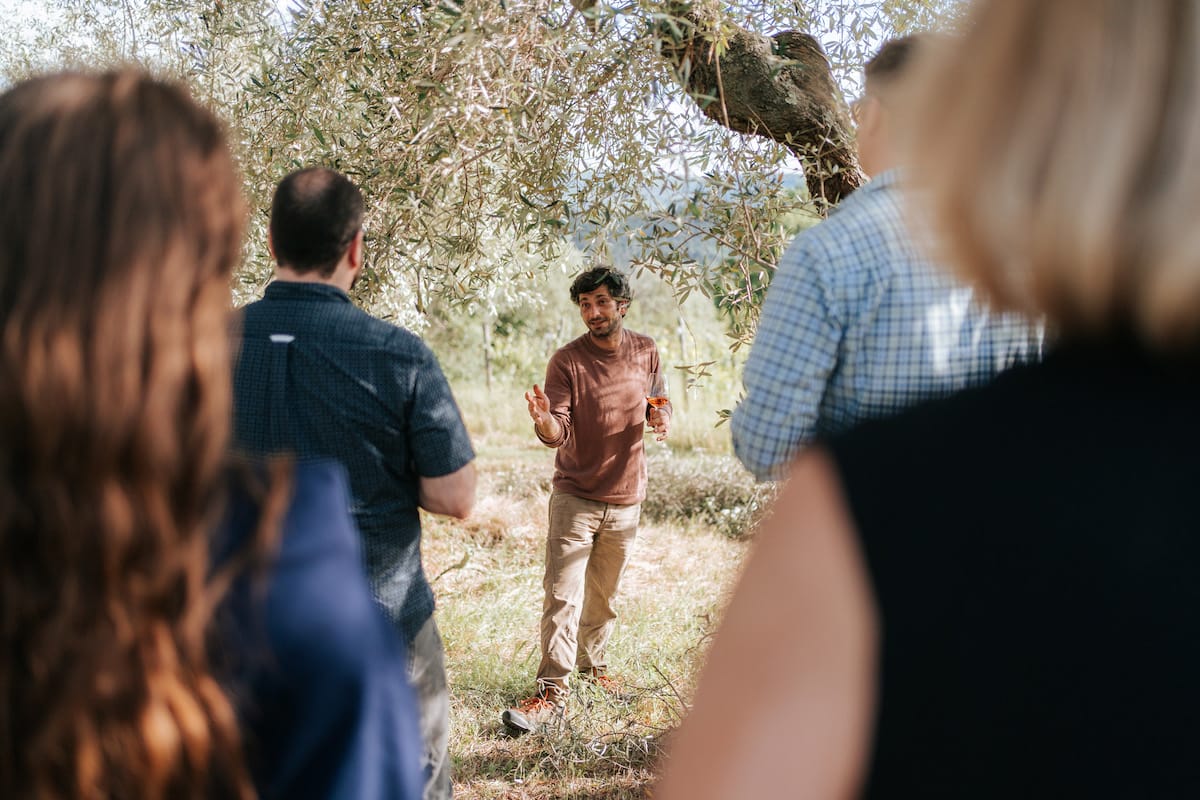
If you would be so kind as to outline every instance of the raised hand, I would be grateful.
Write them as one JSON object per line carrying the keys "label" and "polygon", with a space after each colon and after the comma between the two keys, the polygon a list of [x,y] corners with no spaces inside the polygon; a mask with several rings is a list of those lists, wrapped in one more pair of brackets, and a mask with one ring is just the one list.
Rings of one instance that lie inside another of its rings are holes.
{"label": "raised hand", "polygon": [[528,410],[531,418],[535,424],[544,429],[548,427],[553,418],[549,410],[550,406],[548,398],[536,383],[531,392],[527,391],[524,396],[528,404]]}

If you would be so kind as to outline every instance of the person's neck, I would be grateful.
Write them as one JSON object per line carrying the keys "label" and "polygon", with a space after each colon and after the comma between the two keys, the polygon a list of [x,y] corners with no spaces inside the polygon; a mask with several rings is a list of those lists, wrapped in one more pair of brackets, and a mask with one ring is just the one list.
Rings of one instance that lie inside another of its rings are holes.
{"label": "person's neck", "polygon": [[588,331],[589,339],[594,345],[603,350],[610,352],[615,352],[619,350],[623,340],[624,331],[622,327],[613,334],[603,337],[599,337]]}
{"label": "person's neck", "polygon": [[879,131],[871,142],[869,152],[863,154],[868,157],[861,160],[860,166],[869,179],[873,179],[880,175],[894,170],[901,165],[901,161],[893,144],[892,137],[887,131]]}
{"label": "person's neck", "polygon": [[323,276],[318,271],[298,272],[288,267],[276,265],[274,272],[276,279],[284,282],[312,283],[332,286],[348,293],[351,287],[350,277],[341,269],[336,269],[330,276]]}

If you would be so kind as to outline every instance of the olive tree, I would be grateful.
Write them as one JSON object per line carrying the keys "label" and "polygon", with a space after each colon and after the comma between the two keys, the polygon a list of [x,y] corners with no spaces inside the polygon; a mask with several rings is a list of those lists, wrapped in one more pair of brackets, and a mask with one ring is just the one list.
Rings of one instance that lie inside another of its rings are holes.
{"label": "olive tree", "polygon": [[715,299],[732,323],[735,346],[751,337],[759,302],[788,236],[861,184],[846,103],[865,57],[888,35],[942,23],[957,12],[954,0],[812,0],[788,3],[552,0],[293,0],[282,8],[272,0],[53,0],[37,18],[8,19],[2,69],[7,81],[39,68],[135,61],[184,79],[228,120],[245,178],[252,215],[250,245],[236,290],[241,300],[255,296],[270,275],[263,230],[271,188],[281,175],[302,165],[325,164],[349,174],[367,194],[368,267],[359,298],[380,315],[415,325],[433,297],[489,313],[521,298],[537,297],[544,273],[619,253],[634,270],[651,272],[670,284],[679,299],[697,291]]}

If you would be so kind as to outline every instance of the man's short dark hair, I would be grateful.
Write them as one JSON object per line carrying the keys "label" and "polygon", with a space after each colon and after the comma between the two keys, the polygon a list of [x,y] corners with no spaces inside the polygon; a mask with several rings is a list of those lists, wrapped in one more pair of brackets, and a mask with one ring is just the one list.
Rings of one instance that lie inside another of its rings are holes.
{"label": "man's short dark hair", "polygon": [[344,176],[334,170],[314,166],[288,174],[277,186],[271,207],[270,232],[277,264],[299,273],[317,272],[324,277],[329,277],[362,227],[364,203],[360,190]]}
{"label": "man's short dark hair", "polygon": [[923,41],[928,38],[928,34],[913,34],[886,41],[879,50],[865,65],[865,74],[867,82],[889,83],[902,75],[913,59],[915,53],[924,46]]}
{"label": "man's short dark hair", "polygon": [[602,266],[592,268],[580,274],[573,282],[570,288],[570,299],[578,306],[580,295],[598,290],[602,286],[608,288],[610,294],[614,299],[628,302],[632,301],[632,292],[628,279],[621,273],[611,267]]}

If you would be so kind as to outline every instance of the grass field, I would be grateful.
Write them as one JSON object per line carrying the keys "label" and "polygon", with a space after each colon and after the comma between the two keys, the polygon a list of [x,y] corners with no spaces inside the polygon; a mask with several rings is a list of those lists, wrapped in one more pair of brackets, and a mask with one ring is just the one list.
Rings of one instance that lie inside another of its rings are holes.
{"label": "grass field", "polygon": [[[452,755],[456,798],[617,799],[646,797],[664,740],[685,712],[699,666],[746,549],[748,530],[770,496],[743,473],[724,447],[674,449],[651,442],[651,495],[644,506],[638,543],[616,603],[619,619],[609,646],[610,671],[625,684],[624,698],[617,700],[584,683],[573,692],[561,724],[536,734],[513,739],[499,721],[503,709],[532,693],[537,662],[545,522],[554,454],[535,441],[518,391],[500,412],[495,397],[469,397],[462,405],[479,452],[480,486],[475,514],[465,523],[425,517],[424,560],[438,600],[437,620],[446,643],[452,698]],[[724,428],[680,438],[711,443],[727,436]],[[711,428],[711,418],[697,423]]]}

